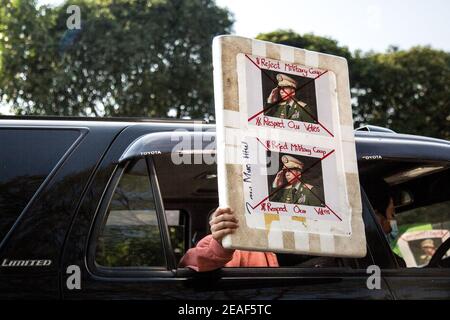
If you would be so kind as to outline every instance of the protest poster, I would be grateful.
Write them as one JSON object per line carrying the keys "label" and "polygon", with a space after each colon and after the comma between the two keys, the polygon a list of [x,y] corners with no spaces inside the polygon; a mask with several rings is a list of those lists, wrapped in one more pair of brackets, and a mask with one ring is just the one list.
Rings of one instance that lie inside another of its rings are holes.
{"label": "protest poster", "polygon": [[213,57],[217,139],[218,188],[220,206],[229,206],[234,209],[241,225],[235,233],[224,238],[222,245],[227,248],[320,255],[358,257],[366,255],[366,248],[351,107],[347,61],[343,58],[277,44],[234,36],[219,36],[213,40]]}

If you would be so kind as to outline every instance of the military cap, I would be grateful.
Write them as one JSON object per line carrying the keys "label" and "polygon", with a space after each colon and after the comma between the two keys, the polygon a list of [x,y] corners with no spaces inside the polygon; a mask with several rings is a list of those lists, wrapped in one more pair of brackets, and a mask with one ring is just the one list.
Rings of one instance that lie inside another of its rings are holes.
{"label": "military cap", "polygon": [[428,248],[433,248],[435,247],[434,242],[432,239],[426,239],[421,242],[421,247],[423,248],[430,247]]}
{"label": "military cap", "polygon": [[298,169],[302,170],[304,166],[303,162],[291,156],[287,155],[283,155],[281,159],[283,163],[284,168],[293,169]]}
{"label": "military cap", "polygon": [[278,86],[281,87],[290,87],[297,88],[297,82],[292,78],[286,75],[282,74],[277,74],[276,78],[278,82]]}

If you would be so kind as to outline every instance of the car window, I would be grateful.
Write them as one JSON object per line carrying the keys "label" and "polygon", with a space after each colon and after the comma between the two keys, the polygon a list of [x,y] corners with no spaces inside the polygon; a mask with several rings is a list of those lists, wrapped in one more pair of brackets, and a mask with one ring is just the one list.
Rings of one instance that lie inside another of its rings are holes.
{"label": "car window", "polygon": [[125,170],[113,194],[106,216],[106,221],[97,240],[96,259],[97,264],[107,267],[165,267],[166,264],[160,231],[156,212],[154,195],[152,189],[146,161],[142,159],[134,163],[129,164]]}
{"label": "car window", "polygon": [[[448,182],[450,178],[450,172],[447,162],[433,162],[425,163],[421,161],[380,161],[365,171],[367,176],[363,177],[363,185],[374,211],[383,233],[393,252],[398,265],[402,267],[414,268],[427,266],[433,255],[442,243],[449,238],[450,224],[450,194],[448,190]],[[386,191],[391,199],[391,204],[387,205]],[[447,260],[442,262],[441,266],[448,265],[448,252]],[[386,208],[384,216],[380,213]],[[379,184],[382,178],[384,183]]]}
{"label": "car window", "polygon": [[77,139],[80,135],[80,131],[76,130],[48,129],[15,129],[0,128],[1,153],[0,160],[0,241],[6,234],[42,184],[46,178]]}
{"label": "car window", "polygon": [[[393,251],[404,259],[407,267],[422,267],[426,266],[437,249],[444,241],[450,237],[450,201],[444,201],[404,211],[397,215],[397,220],[399,232],[399,237],[393,244]],[[447,252],[447,257],[450,256],[450,252]]]}

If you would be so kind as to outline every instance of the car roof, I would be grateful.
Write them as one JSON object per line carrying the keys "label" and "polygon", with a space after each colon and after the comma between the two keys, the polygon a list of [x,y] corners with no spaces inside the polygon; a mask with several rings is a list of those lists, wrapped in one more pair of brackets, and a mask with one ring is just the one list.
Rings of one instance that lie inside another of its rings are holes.
{"label": "car roof", "polygon": [[426,161],[439,161],[450,162],[450,142],[445,140],[415,135],[381,132],[355,131],[355,137],[358,160],[364,159],[373,159],[379,157],[384,159],[388,158],[403,159],[418,159]]}
{"label": "car roof", "polygon": [[[355,132],[356,149],[358,160],[379,159],[418,159],[426,161],[439,161],[450,162],[450,142],[445,140],[415,135],[404,134],[396,133],[388,129],[374,126],[366,126],[367,130],[359,128]],[[50,126],[54,125],[63,126],[106,126],[110,125],[124,127],[139,124],[151,126],[157,126],[163,124],[179,124],[188,130],[195,130],[195,125],[201,125],[203,133],[206,130],[210,132],[215,130],[215,125],[199,120],[191,120],[140,118],[109,118],[75,117],[37,116],[0,116],[0,125],[41,125]],[[169,131],[165,134],[160,134],[160,138],[166,143],[173,143],[173,146],[167,144],[166,150],[170,150],[179,142],[168,139]],[[140,147],[134,149],[136,153],[148,152],[152,150],[146,150],[149,144],[140,142]],[[140,138],[144,140],[155,140],[155,136],[147,137],[154,134],[150,133]],[[133,156],[128,149],[127,159]]]}

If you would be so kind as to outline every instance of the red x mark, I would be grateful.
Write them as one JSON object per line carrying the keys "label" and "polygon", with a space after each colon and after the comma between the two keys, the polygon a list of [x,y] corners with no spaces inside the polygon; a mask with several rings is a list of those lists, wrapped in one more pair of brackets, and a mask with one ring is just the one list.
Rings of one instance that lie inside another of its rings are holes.
{"label": "red x mark", "polygon": [[[334,137],[330,130],[329,130],[323,125],[318,121],[318,119],[302,106],[299,103],[295,97],[292,97],[295,103],[307,113],[311,119],[312,119],[326,131],[330,136]],[[308,81],[304,84],[296,89],[293,93],[289,94],[282,87],[281,90],[288,95],[286,97],[290,97],[294,95],[301,89],[313,82],[323,75],[329,71],[327,70]],[[252,116],[248,118],[248,122],[252,121],[256,117],[270,109],[282,101],[282,97],[275,102],[275,103],[270,106],[263,109]],[[277,86],[277,82],[263,69],[256,63],[246,54],[245,56],[259,69],[261,70],[263,74],[267,77]]]}
{"label": "red x mark", "polygon": [[[299,179],[300,175],[297,175],[294,173],[289,169],[287,169],[294,177],[282,185],[277,187],[276,189],[271,192],[268,196],[263,199],[255,206],[250,206],[253,210],[255,209],[268,199],[285,187],[290,184],[294,181]],[[333,153],[334,153],[335,149],[333,149],[333,150],[324,155],[324,156],[315,162],[309,167],[307,169],[303,170],[302,174],[306,173],[307,172],[316,165],[325,159]],[[342,220],[325,202],[325,201],[315,194],[312,190],[308,188],[308,189],[320,202],[324,204],[326,208],[332,212],[341,222]],[[264,143],[258,138],[256,138],[258,142],[259,142],[264,146],[267,151],[270,151]]]}

